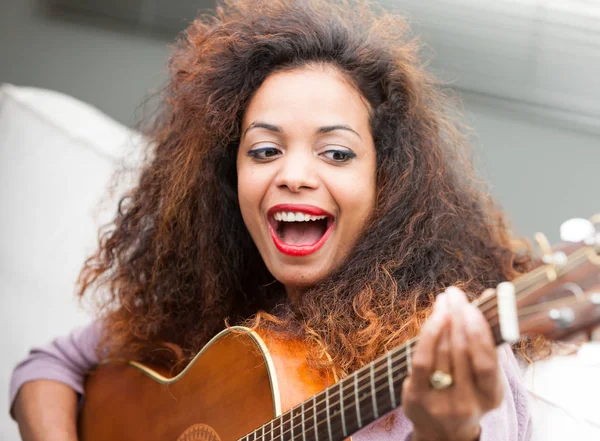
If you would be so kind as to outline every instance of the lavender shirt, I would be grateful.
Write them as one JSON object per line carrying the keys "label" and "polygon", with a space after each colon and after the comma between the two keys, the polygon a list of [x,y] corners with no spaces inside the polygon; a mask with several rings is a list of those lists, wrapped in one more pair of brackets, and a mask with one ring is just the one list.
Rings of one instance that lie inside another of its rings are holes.
{"label": "lavender shirt", "polygon": [[[10,388],[10,409],[21,386],[26,382],[39,379],[53,380],[66,384],[80,394],[84,393],[83,386],[85,374],[98,363],[95,349],[99,341],[100,327],[97,322],[75,330],[70,334],[56,339],[50,344],[32,349],[28,357],[19,363],[13,372]],[[530,416],[527,396],[514,355],[508,346],[503,346],[498,349],[505,385],[505,397],[500,407],[486,414],[481,421],[482,430],[480,441],[527,441],[531,437]],[[352,436],[353,441],[410,441],[412,432],[412,424],[398,408],[393,428],[388,431],[379,424],[374,423],[362,429]]]}

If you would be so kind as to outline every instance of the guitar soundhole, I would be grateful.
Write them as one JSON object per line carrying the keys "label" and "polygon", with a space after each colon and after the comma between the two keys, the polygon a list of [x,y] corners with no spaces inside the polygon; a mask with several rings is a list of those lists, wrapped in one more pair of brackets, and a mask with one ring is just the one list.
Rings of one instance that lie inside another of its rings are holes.
{"label": "guitar soundhole", "polygon": [[220,438],[216,432],[209,426],[205,424],[196,424],[186,429],[177,439],[177,441],[220,441]]}

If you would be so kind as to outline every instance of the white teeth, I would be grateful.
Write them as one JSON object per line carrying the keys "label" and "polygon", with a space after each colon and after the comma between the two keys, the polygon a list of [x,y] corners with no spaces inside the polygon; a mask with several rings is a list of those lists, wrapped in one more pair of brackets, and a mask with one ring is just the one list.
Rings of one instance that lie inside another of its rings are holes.
{"label": "white teeth", "polygon": [[301,222],[314,221],[324,219],[328,216],[322,215],[318,216],[310,215],[306,213],[298,212],[277,212],[273,214],[276,221],[293,222]]}

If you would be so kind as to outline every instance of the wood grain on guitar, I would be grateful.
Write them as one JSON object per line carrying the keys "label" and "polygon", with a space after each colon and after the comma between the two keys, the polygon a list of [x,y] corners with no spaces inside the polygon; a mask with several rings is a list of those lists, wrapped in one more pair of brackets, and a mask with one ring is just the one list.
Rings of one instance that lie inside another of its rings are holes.
{"label": "wood grain on guitar", "polygon": [[[268,441],[341,441],[384,414],[400,405],[402,383],[410,371],[410,357],[417,339],[409,341],[336,383],[332,378],[313,371],[307,364],[304,346],[299,341],[280,340],[271,335],[259,334],[245,328],[233,327],[218,334],[177,377],[168,378],[152,368],[133,362],[121,365],[111,364],[99,366],[86,380],[86,395],[79,425],[81,441]],[[558,250],[544,249],[543,265],[509,283],[516,307],[509,315],[516,317],[519,335],[544,335],[550,338],[559,339],[600,323],[600,235],[594,222],[578,222],[585,232],[579,236],[571,230],[567,235],[573,243],[560,246]],[[503,343],[502,320],[499,314],[499,297],[494,293],[475,302],[488,320],[498,344]]]}

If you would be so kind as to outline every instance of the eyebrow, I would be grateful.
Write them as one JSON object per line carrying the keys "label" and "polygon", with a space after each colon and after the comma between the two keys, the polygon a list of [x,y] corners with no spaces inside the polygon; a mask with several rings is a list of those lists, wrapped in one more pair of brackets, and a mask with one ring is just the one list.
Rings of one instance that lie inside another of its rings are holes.
{"label": "eyebrow", "polygon": [[[280,127],[275,125],[263,122],[256,121],[251,123],[248,127],[244,132],[242,138],[246,136],[247,132],[252,129],[258,128],[262,128],[276,133],[282,133],[283,131]],[[362,140],[362,139],[358,132],[357,132],[348,125],[338,124],[340,125],[323,126],[318,128],[316,132],[318,134],[323,134],[338,130],[345,130],[353,133],[357,136]]]}

